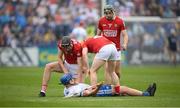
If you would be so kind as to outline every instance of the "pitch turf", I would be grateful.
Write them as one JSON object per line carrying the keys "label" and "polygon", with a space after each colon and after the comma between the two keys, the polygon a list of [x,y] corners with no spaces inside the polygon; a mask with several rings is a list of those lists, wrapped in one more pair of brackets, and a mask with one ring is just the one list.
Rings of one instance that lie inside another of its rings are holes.
{"label": "pitch turf", "polygon": [[[42,80],[43,68],[30,67],[20,68],[9,68],[1,67],[0,70],[0,107],[58,107],[114,107],[154,107],[180,107],[180,66],[176,67],[168,66],[129,66],[127,67],[123,67],[123,72],[121,80],[121,85],[125,85],[142,90],[145,90],[150,83],[155,82],[157,83],[157,91],[154,97],[132,97],[128,96],[122,97],[87,97],[75,98],[63,99],[63,86],[58,84],[60,74],[54,73],[53,74],[49,83],[47,94],[47,97],[43,98],[37,97],[40,90],[41,80]],[[103,72],[102,70],[98,72],[99,80],[103,81]],[[86,82],[90,82],[87,79]]]}

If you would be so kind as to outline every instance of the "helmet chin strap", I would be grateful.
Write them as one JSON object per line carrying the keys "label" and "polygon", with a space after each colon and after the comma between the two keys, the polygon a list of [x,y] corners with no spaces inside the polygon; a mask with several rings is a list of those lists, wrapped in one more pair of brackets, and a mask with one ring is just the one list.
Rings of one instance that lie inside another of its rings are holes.
{"label": "helmet chin strap", "polygon": [[114,20],[115,19],[115,15],[113,15],[112,19],[106,19],[109,20]]}
{"label": "helmet chin strap", "polygon": [[114,20],[116,16],[114,11],[112,11],[113,13],[113,20]]}

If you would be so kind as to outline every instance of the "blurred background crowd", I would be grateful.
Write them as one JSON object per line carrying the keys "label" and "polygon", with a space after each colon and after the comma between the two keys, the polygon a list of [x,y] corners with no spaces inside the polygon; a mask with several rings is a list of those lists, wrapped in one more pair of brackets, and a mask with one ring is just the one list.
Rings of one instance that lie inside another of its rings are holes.
{"label": "blurred background crowd", "polygon": [[107,0],[107,3],[110,4],[114,5],[114,6],[118,12],[121,16],[127,16],[125,17],[132,16],[158,16],[166,18],[170,18],[180,16],[180,8],[179,10],[180,5],[180,1],[178,0]]}
{"label": "blurred background crowd", "polygon": [[[102,14],[101,11],[102,4],[101,0],[0,0],[0,46],[8,46],[13,48],[20,47],[43,46],[56,46],[56,41],[64,36],[70,35],[81,41],[88,36],[94,36],[96,33],[96,29],[98,20]],[[162,49],[165,43],[166,37],[173,34],[178,36],[178,40],[180,41],[180,22],[139,22],[141,21],[133,22],[125,22],[127,27],[129,38],[129,47],[133,47],[137,48],[143,45],[148,46],[155,46],[158,48]],[[164,18],[178,18],[180,14],[180,4],[179,0],[106,0],[107,4],[110,4],[114,6],[116,10],[116,14],[124,18],[135,16],[154,16]]]}
{"label": "blurred background crowd", "polygon": [[[93,23],[97,22],[99,14],[99,8],[98,3],[97,1],[87,0],[86,1],[82,0],[1,0],[0,3],[0,45],[3,46],[9,46],[14,47],[21,46],[19,47],[37,46],[56,45],[56,40],[61,38],[63,36],[69,35],[72,31],[75,26],[81,22],[86,22],[86,25],[89,25]],[[84,23],[83,26],[85,26]]]}

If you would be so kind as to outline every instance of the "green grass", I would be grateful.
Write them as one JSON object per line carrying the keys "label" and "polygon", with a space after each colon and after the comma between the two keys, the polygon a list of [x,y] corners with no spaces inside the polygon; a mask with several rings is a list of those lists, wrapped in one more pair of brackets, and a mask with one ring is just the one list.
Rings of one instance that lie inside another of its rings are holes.
{"label": "green grass", "polygon": [[[1,67],[0,70],[0,107],[40,107],[50,106],[57,107],[127,107],[135,107],[133,106],[140,107],[180,107],[180,66],[175,68],[170,66],[127,66],[122,69],[123,72],[121,80],[121,85],[124,85],[141,90],[145,90],[150,83],[155,82],[157,83],[157,91],[154,97],[133,97],[129,96],[119,97],[87,97],[71,98],[67,99],[63,98],[63,86],[58,84],[59,76],[63,74],[53,73],[51,79],[49,83],[47,93],[47,97],[43,98],[37,97],[40,90],[43,71],[43,68],[30,67],[18,68],[13,67],[9,68]],[[102,69],[98,74],[99,80],[103,80],[103,73]],[[89,80],[85,81],[89,83]]]}

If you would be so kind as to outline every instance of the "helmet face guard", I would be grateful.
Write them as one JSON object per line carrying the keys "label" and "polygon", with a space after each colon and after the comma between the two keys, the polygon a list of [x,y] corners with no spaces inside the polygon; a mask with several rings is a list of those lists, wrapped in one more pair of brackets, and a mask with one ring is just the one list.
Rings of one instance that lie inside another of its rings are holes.
{"label": "helmet face guard", "polygon": [[106,5],[104,8],[104,13],[109,12],[107,11],[114,12],[115,11],[112,5]]}
{"label": "helmet face guard", "polygon": [[70,37],[66,36],[65,35],[62,39],[61,47],[62,45],[62,47],[66,47],[70,45],[71,44],[71,40]]}
{"label": "helmet face guard", "polygon": [[62,38],[61,48],[62,46],[65,50],[69,52],[69,50],[70,52],[73,46],[72,41],[70,38],[71,37],[65,36]]}
{"label": "helmet face guard", "polygon": [[61,84],[66,85],[70,84],[70,82],[73,78],[74,79],[78,77],[77,74],[67,73],[63,75],[60,79]]}
{"label": "helmet face guard", "polygon": [[67,73],[69,74],[65,74],[60,78],[60,82],[64,85],[66,85],[70,84],[70,80],[73,79],[72,74]]}

